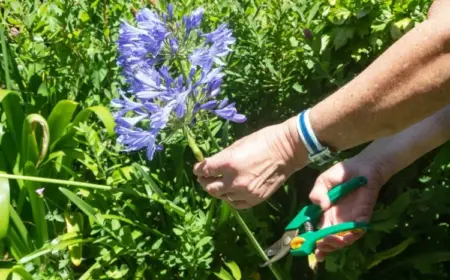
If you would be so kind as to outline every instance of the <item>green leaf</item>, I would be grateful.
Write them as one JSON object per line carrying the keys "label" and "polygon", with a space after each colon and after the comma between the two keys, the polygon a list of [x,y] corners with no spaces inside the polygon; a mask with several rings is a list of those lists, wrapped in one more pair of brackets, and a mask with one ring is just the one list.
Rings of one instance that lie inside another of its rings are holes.
{"label": "green leaf", "polygon": [[106,107],[99,105],[98,106],[94,106],[86,108],[79,112],[74,119],[72,124],[74,127],[79,125],[80,123],[85,122],[87,121],[92,113],[95,113],[101,122],[102,122],[106,129],[109,136],[113,136],[115,133],[114,129],[116,124],[115,123],[114,119],[111,113]]}
{"label": "green leaf", "polygon": [[96,89],[100,89],[103,81],[105,78],[107,74],[107,70],[103,68],[102,69],[96,70],[93,73],[91,77],[92,82],[94,86]]}
{"label": "green leaf", "polygon": [[14,141],[13,145],[19,150],[19,146],[21,142],[22,132],[22,125],[25,119],[25,115],[22,109],[21,99],[17,93],[11,92],[2,98],[2,105],[6,118],[7,125],[10,132]]}
{"label": "green leaf", "polygon": [[[13,275],[20,276],[22,280],[33,280],[33,279],[32,275],[22,266],[20,265],[16,265],[11,268],[4,269],[0,269],[0,279],[4,280],[9,279],[9,277]],[[17,278],[13,276],[11,279],[15,279]]]}
{"label": "green leaf", "polygon": [[[0,240],[1,240],[6,237],[6,236],[8,232],[10,216],[9,211],[10,213],[10,188],[8,179],[4,178],[0,178],[0,214],[1,212],[0,219]],[[5,174],[4,172],[0,172],[0,173]]]}
{"label": "green leaf", "polygon": [[295,37],[291,37],[290,36],[289,41],[292,47],[298,47],[299,43],[297,39]]}
{"label": "green leaf", "polygon": [[[40,162],[44,159],[47,153],[50,138],[48,125],[45,119],[41,116],[37,114],[29,114],[25,119],[23,126],[22,135],[22,139],[21,160],[23,165],[28,161],[32,162],[35,166],[39,166]],[[40,125],[42,130],[41,135],[41,151],[39,154],[38,146],[38,142],[36,138],[36,130],[37,126],[36,124]]]}
{"label": "green leaf", "polygon": [[74,101],[67,100],[63,100],[58,102],[51,112],[48,118],[47,122],[49,127],[50,133],[50,143],[51,145],[58,139],[63,136],[65,130],[69,124],[76,109],[78,105],[78,103]]}
{"label": "green leaf", "polygon": [[98,175],[99,169],[99,167],[95,160],[90,157],[86,152],[81,149],[64,149],[63,151],[65,156],[70,157],[68,158],[74,159],[81,163],[87,168],[95,175]]}
{"label": "green leaf", "polygon": [[10,245],[10,249],[12,254],[17,261],[21,258],[29,253],[30,251],[25,242],[21,239],[19,234],[15,228],[10,226],[9,229],[6,239],[9,245]]}
{"label": "green leaf", "polygon": [[348,10],[342,7],[340,7],[332,9],[328,17],[331,22],[336,25],[341,25],[351,16],[351,12]]}
{"label": "green leaf", "polygon": [[319,1],[310,9],[307,20],[307,23],[310,23],[314,18],[318,12],[322,3],[323,2]]}
{"label": "green leaf", "polygon": [[194,245],[196,246],[194,247],[198,248],[202,248],[205,244],[209,243],[212,239],[213,238],[209,236],[205,236],[207,237],[204,237]]}
{"label": "green leaf", "polygon": [[0,26],[0,39],[2,51],[3,61],[3,67],[2,67],[4,71],[6,85],[7,89],[12,89],[12,79],[11,81],[9,70],[10,72],[9,63],[9,58],[7,48],[6,35],[5,37],[4,28],[5,24],[3,22]]}
{"label": "green leaf", "polygon": [[[42,197],[40,197],[35,191],[41,186],[37,183],[32,181],[25,181],[25,186],[27,189],[32,211],[33,219],[36,231],[36,239],[35,241],[38,247],[42,247],[49,238],[47,223],[45,219],[46,214],[44,201]],[[35,166],[32,162],[28,161],[24,167],[24,175],[29,176],[38,176]]]}
{"label": "green leaf", "polygon": [[299,93],[304,94],[305,94],[305,90],[303,86],[298,83],[296,83],[293,85],[293,89]]}
{"label": "green leaf", "polygon": [[0,90],[0,103],[4,98],[4,97],[8,95],[9,93],[13,93],[12,92],[11,90],[1,89]]}
{"label": "green leaf", "polygon": [[162,238],[158,239],[152,246],[152,250],[158,250],[161,246],[163,241]]}
{"label": "green leaf", "polygon": [[219,273],[215,272],[214,273],[219,279],[226,280],[234,280],[232,275],[228,272],[222,267],[221,268]]}
{"label": "green leaf", "polygon": [[52,243],[47,244],[42,248],[20,259],[18,263],[20,264],[24,264],[29,262],[44,255],[48,254],[54,251],[59,251],[67,248],[74,245],[84,243],[91,242],[96,239],[92,238],[83,239],[81,238],[74,238],[76,239],[70,238],[72,239],[64,240],[56,239],[51,242]]}
{"label": "green leaf", "polygon": [[[156,193],[158,196],[165,199],[166,198],[163,192],[162,191],[148,173],[137,163],[133,163],[133,166],[137,171],[144,179],[146,181],[152,192]],[[151,196],[152,194],[151,192],[147,191],[147,195]]]}
{"label": "green leaf", "polygon": [[103,225],[101,221],[97,218],[97,211],[87,203],[80,198],[75,194],[69,190],[61,187],[58,189],[71,201],[84,213],[98,224],[101,226]]}
{"label": "green leaf", "polygon": [[376,253],[373,261],[369,264],[367,268],[370,269],[378,264],[383,261],[394,257],[398,255],[408,248],[409,245],[413,244],[416,240],[412,237],[409,237],[396,246],[387,250],[382,252]]}
{"label": "green leaf", "polygon": [[[64,215],[65,221],[66,223],[67,233],[74,233],[78,234],[83,232],[84,224],[84,219],[83,215],[79,212],[75,212],[71,213],[65,212]],[[81,264],[82,260],[82,250],[83,248],[81,243],[80,243],[73,245],[69,245],[68,248],[70,256],[71,261],[74,266],[78,266]]]}
{"label": "green leaf", "polygon": [[242,278],[241,272],[238,266],[234,261],[229,261],[231,262],[225,262],[225,264],[230,270],[231,271],[234,278],[234,279],[239,280]]}
{"label": "green leaf", "polygon": [[349,42],[347,41],[353,38],[355,29],[352,27],[341,27],[337,29],[335,33],[333,42],[335,49],[339,49]]}
{"label": "green leaf", "polygon": [[97,211],[90,205],[84,201],[75,194],[69,190],[61,187],[58,189],[71,201],[86,215],[90,218],[107,232],[113,237],[117,240],[120,241],[120,240],[109,228],[105,227],[103,223],[103,218],[102,220],[101,215],[97,215]]}
{"label": "green leaf", "polygon": [[10,210],[11,225],[12,225],[17,229],[19,234],[21,238],[21,243],[27,247],[27,251],[29,252],[31,251],[28,240],[29,240],[29,235],[26,227],[18,214],[10,204],[9,210]]}
{"label": "green leaf", "polygon": [[405,18],[403,19],[393,23],[391,26],[390,32],[391,36],[394,40],[396,40],[402,37],[403,35],[414,27],[414,22],[409,18]]}
{"label": "green leaf", "polygon": [[93,275],[92,274],[95,270],[100,269],[102,268],[102,264],[101,266],[100,262],[96,262],[78,279],[81,280],[88,280],[93,279]]}
{"label": "green leaf", "polygon": [[90,18],[89,15],[86,11],[82,10],[80,10],[79,17],[82,22],[85,22],[89,21]]}

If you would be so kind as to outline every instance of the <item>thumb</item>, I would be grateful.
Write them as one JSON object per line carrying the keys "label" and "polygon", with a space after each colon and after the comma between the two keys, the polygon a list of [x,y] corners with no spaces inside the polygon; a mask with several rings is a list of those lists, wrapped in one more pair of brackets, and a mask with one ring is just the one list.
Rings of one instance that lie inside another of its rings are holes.
{"label": "thumb", "polygon": [[222,152],[220,153],[215,155],[209,158],[207,158],[201,162],[195,164],[194,167],[193,171],[196,176],[201,177],[218,177],[221,175],[221,171],[222,167],[225,163],[225,161],[226,157],[224,156]]}
{"label": "thumb", "polygon": [[315,204],[320,206],[324,212],[331,207],[331,203],[329,198],[328,193],[333,187],[346,181],[349,174],[345,169],[342,163],[338,163],[321,174],[317,179],[309,196],[310,200]]}
{"label": "thumb", "polygon": [[324,175],[321,175],[316,181],[311,192],[310,191],[309,199],[315,204],[320,206],[323,211],[325,211],[329,209],[331,205],[331,204],[330,200],[328,196],[328,192],[330,188],[328,184]]}

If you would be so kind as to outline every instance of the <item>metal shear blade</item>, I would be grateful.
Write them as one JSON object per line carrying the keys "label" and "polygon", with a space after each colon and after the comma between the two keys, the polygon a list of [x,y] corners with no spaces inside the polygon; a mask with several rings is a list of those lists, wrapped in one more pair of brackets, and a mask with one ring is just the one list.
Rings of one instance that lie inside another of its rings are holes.
{"label": "metal shear blade", "polygon": [[273,257],[260,266],[264,267],[279,260],[289,253],[290,249],[291,240],[298,235],[298,230],[289,230],[291,231],[286,231],[281,238],[272,245],[265,250],[265,254],[269,257],[273,256]]}

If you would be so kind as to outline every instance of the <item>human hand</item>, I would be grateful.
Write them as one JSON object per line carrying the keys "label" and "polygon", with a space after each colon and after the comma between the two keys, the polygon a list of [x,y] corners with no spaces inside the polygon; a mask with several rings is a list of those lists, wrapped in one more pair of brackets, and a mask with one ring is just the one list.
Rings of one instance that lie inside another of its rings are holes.
{"label": "human hand", "polygon": [[269,126],[251,134],[237,141],[227,148],[215,155],[199,163],[194,166],[194,174],[198,177],[198,181],[210,195],[225,200],[234,208],[243,209],[257,205],[272,195],[291,174],[306,165],[307,153],[297,133],[296,122],[294,118],[280,124]]}
{"label": "human hand", "polygon": [[[357,156],[346,161],[336,164],[324,172],[318,177],[312,190],[309,196],[312,202],[320,206],[324,211],[320,222],[318,228],[324,228],[345,222],[369,222],[378,197],[379,190],[386,181],[384,174],[380,166],[373,161],[359,159]],[[315,252],[316,258],[318,262],[323,261],[326,255],[330,253],[350,245],[363,236],[364,231],[349,232],[342,236],[335,235],[327,237],[317,244],[317,248]],[[356,176],[365,176],[368,180],[368,184],[356,190],[340,200],[333,205],[331,205],[327,194],[332,187],[342,183]]]}

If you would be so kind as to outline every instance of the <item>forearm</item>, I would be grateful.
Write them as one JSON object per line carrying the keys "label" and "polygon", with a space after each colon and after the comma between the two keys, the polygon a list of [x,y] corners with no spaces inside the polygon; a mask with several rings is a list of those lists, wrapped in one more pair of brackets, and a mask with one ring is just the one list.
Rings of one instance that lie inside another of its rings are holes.
{"label": "forearm", "polygon": [[311,109],[310,118],[311,124],[320,142],[336,150],[341,151],[378,138],[393,134],[431,115],[448,104],[450,100],[450,31],[446,19],[442,17],[435,17],[424,22],[406,34],[357,77],[335,93],[318,104]]}
{"label": "forearm", "polygon": [[450,139],[450,104],[433,115],[425,119],[394,135],[379,139],[373,142],[354,158],[355,160],[365,164],[371,164],[375,165],[385,182],[395,174],[408,166],[416,160],[437,147],[441,145]]}

